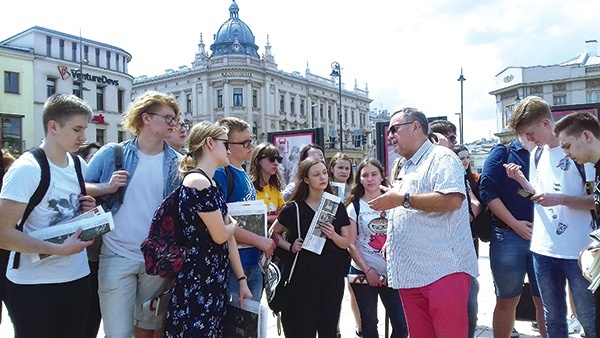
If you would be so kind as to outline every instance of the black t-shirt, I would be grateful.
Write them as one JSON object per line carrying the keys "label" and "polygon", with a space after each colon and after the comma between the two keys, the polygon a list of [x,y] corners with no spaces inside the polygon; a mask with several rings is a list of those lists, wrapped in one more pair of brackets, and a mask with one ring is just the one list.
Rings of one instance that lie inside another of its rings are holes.
{"label": "black t-shirt", "polygon": [[595,164],[595,179],[594,191],[593,193],[594,197],[596,216],[598,217],[596,220],[596,224],[600,226],[600,173],[600,160],[599,162]]}
{"label": "black t-shirt", "polygon": [[[290,243],[299,237],[297,233],[297,227],[296,206],[292,203],[287,203],[281,211],[278,217],[279,222],[288,229],[288,240]],[[301,238],[305,238],[315,213],[304,201],[299,201],[297,204],[299,208]],[[346,210],[343,203],[339,203],[333,223],[336,233],[341,234],[341,228],[350,224]],[[330,252],[345,251],[345,249],[339,249],[332,240],[327,239],[322,252]]]}

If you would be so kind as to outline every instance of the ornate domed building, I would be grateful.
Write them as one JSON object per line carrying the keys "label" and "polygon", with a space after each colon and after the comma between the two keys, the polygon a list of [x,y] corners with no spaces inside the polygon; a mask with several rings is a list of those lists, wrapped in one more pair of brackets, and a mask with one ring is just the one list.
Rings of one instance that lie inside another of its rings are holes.
{"label": "ornate domed building", "polygon": [[338,118],[338,109],[341,101],[343,141],[344,152],[357,162],[373,151],[370,133],[373,128],[369,120],[369,104],[368,89],[359,89],[355,83],[352,90],[345,89],[342,82],[341,100],[338,91],[338,76],[322,77],[311,73],[308,64],[304,74],[279,70],[267,35],[264,50],[260,56],[252,30],[240,18],[238,5],[234,0],[229,8],[229,17],[214,34],[214,41],[208,53],[201,33],[197,52],[191,66],[182,66],[175,70],[170,69],[158,76],[142,76],[135,79],[132,88],[132,98],[145,91],[152,90],[169,93],[176,97],[185,116],[194,122],[215,121],[228,116],[236,116],[249,122],[258,142],[266,141],[269,132],[322,128],[325,146],[328,158],[339,149],[340,122]]}

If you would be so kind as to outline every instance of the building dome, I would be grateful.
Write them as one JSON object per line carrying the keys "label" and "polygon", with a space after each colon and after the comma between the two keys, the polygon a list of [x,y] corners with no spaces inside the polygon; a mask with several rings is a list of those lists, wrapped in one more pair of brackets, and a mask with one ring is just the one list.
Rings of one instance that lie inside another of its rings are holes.
{"label": "building dome", "polygon": [[222,24],[215,36],[214,41],[210,48],[212,52],[211,57],[227,55],[247,55],[252,57],[259,58],[259,56],[257,52],[258,48],[255,44],[255,38],[249,27],[242,21],[238,18],[239,8],[237,4],[234,0],[229,8],[230,18]]}

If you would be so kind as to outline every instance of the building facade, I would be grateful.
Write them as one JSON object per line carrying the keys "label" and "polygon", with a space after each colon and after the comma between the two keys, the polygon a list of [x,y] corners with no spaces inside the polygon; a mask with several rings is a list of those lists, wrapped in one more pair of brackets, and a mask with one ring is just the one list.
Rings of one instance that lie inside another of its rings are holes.
{"label": "building facade", "polygon": [[[324,128],[326,157],[330,158],[340,147],[339,142],[340,124],[343,132],[343,151],[357,163],[369,152],[373,153],[372,131],[374,127],[369,119],[369,98],[367,89],[359,89],[356,83],[350,91],[342,85],[340,101],[339,77],[333,75],[328,78],[312,74],[307,66],[304,73],[279,71],[268,37],[261,57],[258,53],[259,49],[251,30],[239,17],[239,7],[234,1],[229,8],[229,17],[218,30],[208,52],[201,34],[199,47],[191,66],[182,66],[175,70],[167,70],[164,74],[150,77],[142,76],[135,79],[132,88],[133,97],[149,90],[169,93],[176,97],[186,118],[195,123],[202,121],[213,122],[225,117],[234,116],[244,119],[250,124],[258,142],[265,142],[269,132]],[[341,108],[342,120],[338,119]]]}
{"label": "building facade", "polygon": [[55,93],[71,93],[82,97],[94,111],[94,116],[86,131],[87,141],[103,144],[110,141],[120,141],[131,137],[121,129],[121,113],[125,111],[131,99],[131,88],[133,79],[127,72],[128,64],[131,60],[131,55],[123,49],[103,43],[37,26],[0,41],[0,57],[5,78],[0,111],[3,120],[2,133],[4,143],[13,142],[12,137],[7,139],[5,118],[11,118],[10,135],[16,134],[13,121],[20,119],[21,131],[21,146],[18,153],[40,143],[44,136],[42,121],[42,107],[47,98]]}
{"label": "building facade", "polygon": [[506,128],[517,104],[521,99],[531,95],[539,96],[551,105],[553,112],[579,110],[597,106],[600,102],[600,58],[597,52],[597,40],[587,40],[586,45],[586,52],[559,64],[553,65],[526,67],[509,67],[496,75],[496,87],[490,94],[496,97],[497,127],[501,132],[497,134],[503,142],[512,140],[515,135]]}

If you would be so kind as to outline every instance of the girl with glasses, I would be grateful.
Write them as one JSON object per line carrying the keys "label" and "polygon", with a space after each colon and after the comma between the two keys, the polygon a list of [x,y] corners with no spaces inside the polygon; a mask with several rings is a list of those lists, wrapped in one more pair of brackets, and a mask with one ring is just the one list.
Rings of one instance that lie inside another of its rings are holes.
{"label": "girl with glasses", "polygon": [[262,199],[267,206],[268,224],[271,225],[275,220],[280,210],[285,203],[280,192],[282,187],[279,170],[279,167],[283,160],[275,146],[271,143],[260,143],[253,151],[251,159],[251,165],[249,175],[256,189],[257,195],[257,199]]}
{"label": "girl with glasses", "polygon": [[172,296],[165,318],[165,337],[216,337],[222,334],[228,294],[229,265],[239,283],[239,303],[252,298],[242,266],[235,239],[233,235],[238,227],[237,222],[229,216],[223,193],[213,179],[217,166],[229,165],[229,151],[225,146],[227,132],[225,128],[206,123],[199,123],[192,128],[188,139],[189,151],[181,160],[179,168],[183,181],[179,196],[179,223],[182,225],[188,251],[180,271],[174,283]]}

